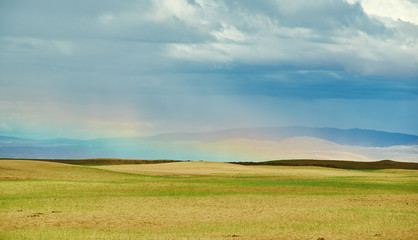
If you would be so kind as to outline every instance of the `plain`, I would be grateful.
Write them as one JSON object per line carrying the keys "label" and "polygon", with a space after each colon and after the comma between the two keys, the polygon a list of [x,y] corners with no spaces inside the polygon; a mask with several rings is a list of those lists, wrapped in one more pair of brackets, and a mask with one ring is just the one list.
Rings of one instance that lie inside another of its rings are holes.
{"label": "plain", "polygon": [[0,160],[0,239],[322,239],[415,239],[418,234],[418,170],[346,170],[320,167],[262,166],[246,166],[223,163],[197,162],[180,162],[145,165],[79,166],[59,163],[23,160]]}

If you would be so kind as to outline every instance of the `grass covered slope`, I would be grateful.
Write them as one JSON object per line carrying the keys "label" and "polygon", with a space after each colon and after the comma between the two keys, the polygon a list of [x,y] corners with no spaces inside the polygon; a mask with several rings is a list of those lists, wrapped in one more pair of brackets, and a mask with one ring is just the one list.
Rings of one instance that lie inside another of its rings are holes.
{"label": "grass covered slope", "polygon": [[97,170],[95,169],[67,164],[45,161],[19,160],[0,160],[0,180],[27,180],[62,181],[92,181],[115,180],[119,180],[122,178],[111,173]]}
{"label": "grass covered slope", "polygon": [[333,169],[318,167],[259,166],[244,166],[222,163],[189,162],[148,165],[118,165],[102,167],[78,166],[56,163],[33,161],[0,160],[0,239],[232,239],[351,239],[416,239],[418,232],[418,171],[412,170],[365,171]]}

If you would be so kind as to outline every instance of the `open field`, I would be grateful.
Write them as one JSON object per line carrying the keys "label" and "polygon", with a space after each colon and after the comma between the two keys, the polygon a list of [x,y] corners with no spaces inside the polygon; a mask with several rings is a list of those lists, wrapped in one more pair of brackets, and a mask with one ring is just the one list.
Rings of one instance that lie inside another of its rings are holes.
{"label": "open field", "polygon": [[49,162],[22,160],[0,160],[0,239],[316,239],[417,239],[418,233],[418,170],[348,170],[308,166],[245,166],[225,163],[185,162],[137,165],[80,166]]}

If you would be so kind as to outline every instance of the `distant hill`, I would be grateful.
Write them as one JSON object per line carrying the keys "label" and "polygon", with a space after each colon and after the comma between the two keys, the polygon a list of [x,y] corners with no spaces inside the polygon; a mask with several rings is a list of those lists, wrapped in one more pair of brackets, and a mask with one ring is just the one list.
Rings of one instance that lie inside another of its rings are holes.
{"label": "distant hill", "polygon": [[243,165],[259,165],[282,166],[316,166],[337,168],[346,169],[413,169],[418,170],[418,163],[411,163],[399,162],[388,160],[384,160],[372,162],[361,162],[351,161],[329,160],[322,160],[300,159],[293,160],[279,160],[260,162],[231,162],[233,163]]}
{"label": "distant hill", "polygon": [[[325,160],[303,159],[293,159],[289,160],[278,160],[258,162],[228,162],[230,163],[240,165],[246,165],[250,166],[254,165],[259,166],[309,166],[324,167],[344,169],[409,169],[418,170],[418,163],[400,162],[389,160],[385,160],[370,162],[349,161],[343,160]],[[183,162],[178,160],[169,160],[165,159],[157,160],[131,159],[81,159],[6,159],[0,158],[0,160],[27,160],[49,162],[61,163],[77,165],[110,165],[133,164],[153,164],[166,163]]]}
{"label": "distant hill", "polygon": [[191,141],[210,142],[226,140],[226,139],[241,138],[261,140],[281,141],[288,138],[297,137],[312,137],[322,139],[342,145],[360,146],[367,147],[386,147],[398,145],[406,145],[417,144],[418,140],[418,136],[414,135],[398,133],[393,133],[381,131],[358,129],[317,128],[301,127],[274,127],[252,128],[245,128],[229,129],[220,131],[200,133],[183,133],[163,134],[146,138],[152,140],[173,142],[178,141]]}
{"label": "distant hill", "polygon": [[407,162],[418,162],[418,136],[407,134],[358,129],[314,128],[302,127],[266,127],[262,128],[241,128],[210,132],[198,133],[178,133],[164,134],[147,137],[87,140],[65,139],[59,139],[39,140],[0,136],[0,158],[65,159],[108,158],[131,159],[169,159],[219,161],[223,162],[230,161],[262,161],[268,159],[299,159],[303,158],[326,159],[342,159],[360,161],[372,161],[380,159],[389,159]]}
{"label": "distant hill", "polygon": [[168,160],[164,159],[158,160],[154,160],[132,159],[110,159],[106,158],[96,159],[12,159],[0,158],[0,162],[2,160],[26,160],[39,161],[50,162],[61,163],[77,165],[112,165],[133,164],[154,164],[163,163],[180,162],[177,160]]}
{"label": "distant hill", "polygon": [[0,136],[0,141],[8,141],[21,140],[25,140],[22,138],[13,137],[5,136]]}

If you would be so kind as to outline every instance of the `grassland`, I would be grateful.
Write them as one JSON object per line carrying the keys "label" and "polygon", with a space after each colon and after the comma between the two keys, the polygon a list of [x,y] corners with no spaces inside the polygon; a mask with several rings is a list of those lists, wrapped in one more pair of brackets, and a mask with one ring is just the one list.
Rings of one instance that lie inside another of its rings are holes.
{"label": "grassland", "polygon": [[418,171],[394,169],[386,170],[348,170],[310,166],[245,166],[225,163],[183,162],[141,165],[80,166],[49,162],[22,160],[0,160],[0,239],[316,239],[417,239],[418,233]]}

